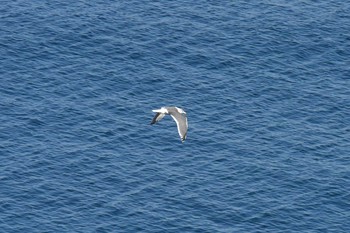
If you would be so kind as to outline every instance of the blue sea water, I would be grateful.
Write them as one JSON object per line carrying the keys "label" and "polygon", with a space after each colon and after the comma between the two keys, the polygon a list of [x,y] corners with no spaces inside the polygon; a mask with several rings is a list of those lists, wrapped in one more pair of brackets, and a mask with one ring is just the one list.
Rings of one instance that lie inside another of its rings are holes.
{"label": "blue sea water", "polygon": [[[0,232],[350,232],[350,5],[348,1],[333,0],[325,1],[266,0],[248,1],[166,1],[110,1],[67,1],[18,0],[0,2]],[[163,106],[179,106],[187,112],[189,124],[187,140],[182,145],[174,122],[169,115],[156,125],[149,124],[153,117],[152,110]]]}

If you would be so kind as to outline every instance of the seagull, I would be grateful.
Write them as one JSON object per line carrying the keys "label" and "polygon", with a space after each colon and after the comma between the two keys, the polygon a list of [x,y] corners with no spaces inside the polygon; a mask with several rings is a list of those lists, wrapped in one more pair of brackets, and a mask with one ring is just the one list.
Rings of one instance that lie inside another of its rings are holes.
{"label": "seagull", "polygon": [[151,123],[151,125],[155,124],[156,123],[162,119],[165,115],[170,115],[175,121],[177,125],[178,132],[182,142],[183,143],[186,138],[187,135],[188,125],[186,112],[182,109],[177,107],[161,107],[160,109],[152,110],[152,111],[156,113]]}

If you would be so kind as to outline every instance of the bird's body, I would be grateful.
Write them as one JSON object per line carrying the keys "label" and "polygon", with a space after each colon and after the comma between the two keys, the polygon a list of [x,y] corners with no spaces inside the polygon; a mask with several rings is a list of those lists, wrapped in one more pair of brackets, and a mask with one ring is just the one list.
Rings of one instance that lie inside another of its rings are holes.
{"label": "bird's body", "polygon": [[170,115],[175,121],[177,125],[178,132],[180,136],[182,143],[186,139],[188,127],[187,117],[186,113],[183,109],[176,107],[162,107],[161,109],[153,110],[151,111],[156,112],[156,114],[151,123],[151,125],[156,123],[162,119],[165,115]]}

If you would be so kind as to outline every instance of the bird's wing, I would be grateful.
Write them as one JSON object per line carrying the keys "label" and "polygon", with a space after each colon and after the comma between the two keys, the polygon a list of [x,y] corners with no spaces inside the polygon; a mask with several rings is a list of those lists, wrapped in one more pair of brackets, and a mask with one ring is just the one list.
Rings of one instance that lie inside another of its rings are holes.
{"label": "bird's wing", "polygon": [[153,119],[151,123],[151,125],[156,123],[162,119],[165,115],[166,114],[162,113],[157,112]]}
{"label": "bird's wing", "polygon": [[188,127],[187,117],[186,114],[181,114],[177,112],[174,112],[170,114],[177,124],[177,126],[178,132],[180,136],[182,142],[186,139]]}

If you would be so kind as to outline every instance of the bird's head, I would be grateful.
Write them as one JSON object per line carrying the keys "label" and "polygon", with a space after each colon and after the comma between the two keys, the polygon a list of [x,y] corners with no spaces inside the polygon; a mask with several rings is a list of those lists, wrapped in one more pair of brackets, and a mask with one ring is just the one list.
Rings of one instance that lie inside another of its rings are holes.
{"label": "bird's head", "polygon": [[183,109],[175,107],[177,108],[175,109],[177,109],[179,113],[183,114],[187,114],[186,113]]}

